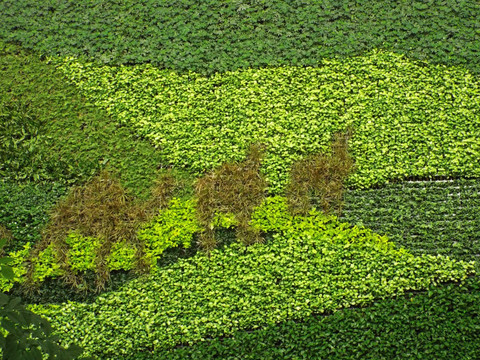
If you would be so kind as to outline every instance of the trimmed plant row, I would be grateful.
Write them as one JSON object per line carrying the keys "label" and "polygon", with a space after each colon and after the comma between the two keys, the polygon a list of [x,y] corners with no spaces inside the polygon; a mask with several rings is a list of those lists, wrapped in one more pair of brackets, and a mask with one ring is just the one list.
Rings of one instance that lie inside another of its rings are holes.
{"label": "trimmed plant row", "polygon": [[381,188],[366,190],[348,190],[345,195],[345,204],[342,220],[367,227],[378,233],[385,234],[396,244],[407,249],[416,255],[425,254],[442,254],[465,260],[478,260],[480,256],[480,187],[480,181],[476,179],[467,180],[458,179],[449,181],[431,182],[426,181],[391,184]]}

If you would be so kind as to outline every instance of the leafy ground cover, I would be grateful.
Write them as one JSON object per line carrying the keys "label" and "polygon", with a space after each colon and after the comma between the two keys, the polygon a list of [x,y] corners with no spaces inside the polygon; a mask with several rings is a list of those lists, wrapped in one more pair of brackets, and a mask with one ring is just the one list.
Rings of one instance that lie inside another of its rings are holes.
{"label": "leafy ground cover", "polygon": [[66,186],[59,184],[37,184],[33,182],[21,184],[11,181],[7,182],[0,182],[0,224],[5,224],[10,230],[15,240],[10,243],[8,249],[12,251],[20,250],[27,242],[35,243],[41,239],[41,230],[49,220],[49,211],[58,199],[66,193]]}
{"label": "leafy ground cover", "polygon": [[324,317],[312,316],[306,317],[299,321],[288,321],[269,326],[261,330],[237,332],[230,337],[210,339],[192,346],[186,346],[164,351],[159,351],[153,355],[149,353],[140,353],[128,359],[257,359],[381,359],[423,359],[440,360],[459,359],[463,360],[476,358],[480,350],[480,339],[478,330],[480,326],[480,285],[478,277],[461,284],[454,284],[432,287],[426,292],[377,301],[368,307],[347,309]]}
{"label": "leafy ground cover", "polygon": [[308,154],[327,151],[333,134],[352,126],[353,133],[349,149],[356,164],[356,170],[348,179],[349,186],[366,187],[408,177],[461,176],[478,176],[480,172],[477,159],[480,155],[480,116],[479,112],[480,86],[478,78],[463,70],[414,62],[400,55],[375,51],[367,55],[346,60],[322,60],[319,67],[275,67],[220,73],[207,77],[195,73],[179,74],[148,65],[130,66],[97,66],[93,63],[81,63],[70,57],[59,65],[68,79],[80,88],[87,98],[112,116],[117,122],[131,127],[154,144],[167,162],[197,173],[216,167],[227,161],[238,161],[244,158],[249,143],[264,143],[267,149],[262,167],[272,192],[279,192],[287,182],[287,174],[294,161]]}
{"label": "leafy ground cover", "polygon": [[[12,45],[0,42],[0,100],[2,115],[11,120],[12,127],[17,126],[16,133],[29,133],[24,116],[35,119],[40,130],[29,134],[29,142],[23,147],[17,146],[16,152],[9,157],[9,162],[27,156],[27,152],[34,142],[43,157],[42,161],[36,161],[35,165],[40,167],[24,166],[8,170],[5,160],[1,165],[3,180],[10,179],[17,182],[28,180],[65,184],[80,183],[95,173],[103,166],[109,166],[117,171],[127,187],[135,193],[147,195],[152,182],[155,177],[157,168],[163,166],[154,148],[127,129],[110,120],[106,113],[84,99],[76,88],[67,84],[62,73],[44,61],[37,55]],[[61,164],[61,166],[43,171],[41,166],[50,163]],[[1,136],[7,136],[13,130],[2,128]],[[17,105],[25,111],[9,111]]]}
{"label": "leafy ground cover", "polygon": [[124,127],[120,127],[109,119],[107,114],[85,100],[75,87],[66,84],[63,74],[34,54],[12,45],[0,42],[0,176],[0,223],[12,230],[15,240],[8,247],[8,251],[20,249],[26,242],[36,242],[40,237],[40,230],[49,218],[49,210],[71,185],[83,183],[100,169],[106,167],[116,172],[129,191],[140,197],[148,197],[152,183],[163,166],[154,147]]}
{"label": "leafy ground cover", "polygon": [[466,66],[478,73],[480,69],[478,50],[480,4],[474,0],[461,1],[449,0],[409,3],[400,1],[363,0],[321,1],[290,0],[186,1],[168,0],[160,2],[153,0],[102,1],[94,0],[78,2],[69,0],[3,0],[0,6],[0,37],[21,43],[25,47],[50,55],[83,55],[106,64],[130,64],[149,63],[173,70],[212,73],[251,67],[263,67],[283,65],[304,66],[317,66],[323,58],[352,56],[376,48],[383,48],[405,54],[410,57],[435,63]]}
{"label": "leafy ground cover", "polygon": [[478,260],[480,255],[480,219],[478,215],[480,210],[480,183],[478,179],[467,180],[457,179],[458,180],[434,182],[422,181],[393,184],[377,189],[359,190],[346,192],[344,213],[342,219],[353,224],[361,224],[379,233],[388,235],[389,239],[400,246],[408,249],[414,254],[442,254],[465,260]]}
{"label": "leafy ground cover", "polygon": [[201,253],[156,271],[151,277],[135,279],[117,291],[99,296],[93,304],[71,303],[50,307],[34,307],[39,314],[46,314],[65,344],[75,342],[83,347],[86,353],[104,359],[113,359],[119,356],[133,356],[137,352],[171,348],[179,344],[191,344],[209,338],[230,335],[241,329],[257,329],[287,320],[298,320],[316,313],[332,312],[340,308],[369,304],[374,300],[402,294],[409,290],[419,290],[441,282],[466,279],[473,271],[473,264],[451,260],[446,257],[425,255],[418,258],[403,250],[397,250],[392,243],[368,230],[349,226],[314,211],[307,217],[293,217],[288,215],[286,199],[270,198],[253,217],[253,224],[272,233],[272,238],[264,244],[257,244],[248,247],[235,243],[221,250],[214,250],[209,254]]}

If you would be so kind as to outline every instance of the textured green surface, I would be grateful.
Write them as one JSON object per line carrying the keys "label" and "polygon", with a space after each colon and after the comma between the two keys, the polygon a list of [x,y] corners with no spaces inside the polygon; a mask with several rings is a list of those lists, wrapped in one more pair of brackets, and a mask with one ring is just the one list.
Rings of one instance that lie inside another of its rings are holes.
{"label": "textured green surface", "polygon": [[[62,184],[81,183],[101,168],[108,167],[117,171],[126,187],[137,195],[148,196],[151,185],[161,164],[156,151],[149,143],[140,139],[128,129],[120,126],[111,120],[105,112],[99,109],[82,97],[74,86],[68,85],[63,76],[54,66],[46,64],[40,57],[17,47],[0,42],[0,103],[27,104],[29,115],[37,119],[43,126],[41,141],[38,151],[43,157],[43,162],[22,169],[22,173],[16,172],[2,173],[3,178],[19,182],[23,179],[32,179],[36,182],[56,182]],[[15,154],[19,159],[27,154],[20,152]],[[53,164],[58,166],[47,166]]]}
{"label": "textured green surface", "polygon": [[163,68],[210,73],[240,68],[285,65],[311,66],[319,63],[322,58],[347,57],[376,48],[384,48],[405,54],[413,58],[446,64],[467,66],[478,73],[480,69],[478,46],[480,35],[480,4],[474,0],[395,1],[363,0],[312,1],[308,0],[162,0],[93,0],[85,1],[63,0],[3,0],[0,4],[0,37],[20,43],[24,46],[49,55],[84,55],[103,63],[124,64],[153,63]]}
{"label": "textured green surface", "polygon": [[273,192],[279,192],[285,183],[292,162],[305,154],[326,151],[334,133],[352,126],[353,136],[349,143],[352,156],[356,162],[356,170],[347,181],[351,186],[362,187],[408,177],[462,176],[480,175],[480,80],[467,71],[411,61],[400,55],[375,50],[367,55],[346,60],[323,60],[319,68],[283,67],[230,72],[207,77],[192,73],[182,75],[148,65],[112,67],[79,62],[74,59],[56,60],[68,79],[92,102],[106,111],[119,123],[134,128],[138,134],[150,140],[169,163],[199,173],[228,161],[243,159],[249,143],[260,142],[268,146],[262,167]]}
{"label": "textured green surface", "polygon": [[398,184],[393,184],[377,189],[350,191],[346,192],[344,209],[342,220],[355,224],[361,224],[379,233],[388,235],[391,240],[399,246],[409,249],[413,254],[440,254],[466,260],[480,260],[480,180],[476,179],[468,180],[458,180],[435,182],[406,182]]}
{"label": "textured green surface", "polygon": [[56,201],[67,192],[65,185],[49,184],[38,184],[32,183],[20,184],[12,182],[0,182],[0,224],[4,224],[11,231],[14,238],[13,242],[8,245],[7,251],[19,250],[28,242],[34,243],[40,240],[42,227],[47,223],[49,217],[48,213]]}
{"label": "textured green surface", "polygon": [[463,285],[455,284],[430,288],[428,292],[375,302],[371,307],[342,310],[325,317],[306,317],[298,322],[289,321],[270,326],[264,329],[246,332],[236,332],[231,337],[212,339],[193,345],[156,353],[140,353],[127,359],[186,359],[199,360],[214,359],[235,360],[239,359],[276,360],[284,359],[327,360],[366,359],[385,360],[402,359],[459,360],[476,359],[480,351],[480,283],[478,277],[467,280]]}
{"label": "textured green surface", "polygon": [[[36,239],[49,207],[71,183],[81,183],[104,166],[118,171],[124,184],[137,195],[146,198],[156,171],[170,163],[198,174],[227,160],[242,160],[249,142],[262,140],[271,146],[264,170],[269,177],[273,193],[281,190],[292,161],[308,153],[327,150],[332,133],[353,124],[355,133],[350,147],[359,167],[349,180],[349,186],[367,187],[396,179],[479,176],[479,78],[480,4],[474,0],[437,0],[426,2],[347,0],[336,1],[202,0],[110,0],[4,0],[0,2],[0,38],[40,52],[42,58],[0,42],[0,120],[0,166],[0,222],[12,230],[19,244]],[[327,227],[326,233],[313,227],[314,221],[294,221],[275,200],[255,215],[255,224],[278,235],[265,245],[244,249],[235,244],[208,257],[189,247],[159,259],[160,270],[151,280],[138,279],[117,288],[130,277],[115,271],[114,291],[83,303],[68,303],[46,310],[67,343],[82,343],[101,358],[150,359],[155,348],[157,358],[198,359],[476,359],[480,350],[479,278],[448,285],[431,284],[427,293],[381,300],[412,288],[425,289],[429,283],[464,277],[466,269],[457,260],[478,258],[478,187],[462,181],[458,192],[425,182],[425,190],[405,185],[348,193],[345,219],[376,228],[419,257],[396,251],[382,238],[358,229]],[[93,60],[98,65],[145,64],[139,67],[89,68],[102,74],[86,101],[51,64],[42,63],[43,55],[80,58],[82,64]],[[54,302],[85,299],[47,279],[41,293],[30,296],[31,301]],[[39,130],[8,124],[38,119]],[[128,257],[128,249],[118,249],[121,260],[113,266],[122,267]],[[378,240],[385,247],[371,246],[371,242],[347,243],[352,239]],[[369,308],[337,310],[352,304],[371,304]],[[407,56],[403,59],[387,52],[371,53],[376,48]],[[186,235],[170,227],[167,236]],[[424,253],[451,255],[453,259],[429,256]],[[310,315],[325,310],[329,316],[319,318]],[[431,64],[460,65],[456,68],[435,67]],[[28,249],[14,259],[18,266]],[[224,217],[217,223],[231,226]],[[190,342],[192,347],[172,347]]]}
{"label": "textured green surface", "polygon": [[[41,227],[48,221],[49,211],[55,203],[67,190],[70,185],[83,182],[104,166],[117,172],[128,189],[136,195],[148,197],[154,177],[162,166],[157,151],[146,141],[142,140],[128,129],[117,125],[108,118],[107,114],[86,101],[74,86],[68,85],[63,76],[54,66],[46,64],[40,57],[18,47],[0,42],[0,119],[9,119],[9,126],[0,125],[0,153],[5,156],[0,164],[0,223],[12,231],[16,241],[9,245],[9,250],[19,249],[27,242],[39,241]],[[16,134],[18,144],[16,148],[6,147],[3,139],[11,140],[11,134]],[[32,119],[34,127],[30,127],[27,122]]]}
{"label": "textured green surface", "polygon": [[237,243],[220,250],[214,250],[208,255],[200,253],[189,259],[179,260],[176,264],[161,268],[152,277],[134,280],[117,291],[101,295],[92,304],[70,303],[38,311],[47,315],[60,336],[67,343],[75,342],[102,359],[114,359],[150,349],[167,349],[183,343],[194,343],[212,337],[231,335],[240,329],[257,329],[287,320],[298,320],[316,313],[331,312],[345,307],[370,304],[376,299],[394,296],[409,290],[419,290],[440,282],[464,279],[473,270],[473,265],[440,257],[427,256],[415,257],[405,251],[397,250],[385,239],[367,230],[348,226],[314,212],[307,218],[291,218],[285,211],[287,202],[280,198],[269,199],[255,217],[256,226],[276,232],[266,244],[253,245],[247,248]]}

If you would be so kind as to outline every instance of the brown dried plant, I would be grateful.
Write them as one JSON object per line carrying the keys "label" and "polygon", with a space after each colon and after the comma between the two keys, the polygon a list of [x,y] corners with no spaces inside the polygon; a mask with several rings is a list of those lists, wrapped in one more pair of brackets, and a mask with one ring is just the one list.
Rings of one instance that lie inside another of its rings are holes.
{"label": "brown dried plant", "polygon": [[254,208],[262,203],[267,185],[266,181],[260,172],[261,161],[263,153],[263,147],[259,145],[251,145],[247,158],[242,162],[226,163],[198,180],[195,185],[195,192],[197,199],[197,214],[199,222],[203,225],[204,229],[199,238],[199,246],[208,252],[218,245],[211,225],[216,213],[233,213],[237,224],[236,238],[246,245],[263,241],[259,232],[251,227],[249,223]]}
{"label": "brown dried plant", "polygon": [[[91,237],[101,240],[101,245],[97,252],[96,263],[96,290],[102,290],[110,277],[110,273],[107,267],[107,259],[114,244],[123,240],[130,244],[137,249],[137,271],[144,271],[148,269],[148,265],[143,262],[143,245],[138,239],[136,235],[140,223],[145,222],[155,214],[159,208],[166,206],[174,188],[174,182],[167,173],[160,177],[152,190],[152,197],[147,201],[142,203],[126,193],[118,179],[105,170],[82,186],[74,187],[66,198],[60,201],[51,213],[50,220],[43,232],[41,241],[34,249],[31,255],[32,260],[51,243],[57,252],[60,266],[64,273],[63,277],[66,282],[76,288],[81,284],[86,285],[83,277],[73,272],[68,265],[67,256],[69,248],[65,240],[72,231],[87,237]],[[33,287],[33,267],[30,263],[27,274],[28,284]]]}
{"label": "brown dried plant", "polygon": [[299,214],[306,215],[315,203],[326,213],[333,213],[338,215],[341,213],[343,202],[344,181],[354,168],[354,162],[348,152],[348,141],[351,137],[351,130],[341,134],[336,134],[331,148],[331,154],[317,154],[311,155],[297,162],[292,166],[289,184],[287,185],[286,192],[290,210],[294,214]]}

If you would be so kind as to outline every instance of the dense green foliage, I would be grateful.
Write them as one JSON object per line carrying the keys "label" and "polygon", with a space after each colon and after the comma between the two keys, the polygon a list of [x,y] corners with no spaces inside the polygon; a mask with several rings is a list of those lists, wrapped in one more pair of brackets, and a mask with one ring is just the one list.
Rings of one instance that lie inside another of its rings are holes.
{"label": "dense green foliage", "polygon": [[138,134],[149,139],[169,163],[200,173],[228,161],[243,159],[251,142],[266,144],[266,153],[261,166],[273,192],[278,192],[287,181],[287,175],[293,162],[308,154],[327,151],[334,133],[352,126],[353,134],[348,147],[356,164],[356,170],[349,178],[350,186],[364,187],[406,177],[459,176],[479,176],[480,172],[477,159],[480,155],[480,116],[479,111],[480,81],[465,70],[414,62],[394,53],[372,52],[367,55],[346,60],[323,60],[318,68],[281,67],[229,72],[206,77],[192,72],[183,75],[146,65],[130,67],[97,66],[92,63],[83,63],[71,58],[57,62],[70,81],[78,86],[85,96],[112,116],[117,122],[135,128]]}
{"label": "dense green foliage", "polygon": [[196,217],[195,202],[191,200],[183,201],[176,198],[171,200],[168,208],[163,210],[149,223],[142,227],[138,234],[139,239],[145,243],[145,254],[151,264],[155,265],[165,250],[180,246],[184,248],[189,248],[192,244],[194,234],[201,230]]}
{"label": "dense green foliage", "polygon": [[65,172],[68,168],[67,164],[51,157],[46,149],[49,143],[46,133],[45,119],[41,118],[30,109],[31,105],[23,103],[19,100],[9,100],[0,102],[0,176],[4,179],[18,181],[35,181],[47,179],[54,174],[58,176],[69,176]]}
{"label": "dense green foliage", "polygon": [[199,360],[216,359],[231,360],[238,359],[275,360],[290,359],[321,360],[373,359],[378,360],[409,359],[447,360],[456,359],[461,360],[476,359],[480,351],[480,283],[478,277],[461,284],[452,284],[431,288],[426,292],[377,301],[371,307],[347,309],[323,317],[315,316],[304,317],[301,321],[289,321],[272,325],[260,330],[236,332],[231,337],[210,339],[202,343],[159,352],[153,355],[149,353],[139,353],[135,356],[128,357],[129,360],[138,359],[183,359]]}
{"label": "dense green foliage", "polygon": [[17,297],[10,297],[2,292],[0,295],[0,355],[2,355],[2,359],[15,360],[43,360],[47,354],[49,359],[68,360],[78,358],[82,353],[82,349],[73,344],[66,349],[58,345],[58,337],[52,335],[52,328],[46,319],[26,309],[25,305],[21,304],[21,299]]}
{"label": "dense green foliage", "polygon": [[[0,239],[9,239],[9,247],[0,258],[0,290],[11,294],[0,296],[0,346],[6,359],[42,358],[39,350],[52,354],[76,343],[100,359],[439,359],[476,359],[480,350],[480,303],[479,256],[480,60],[478,56],[480,5],[476,0],[435,0],[424,2],[364,0],[317,1],[251,0],[121,0],[0,0]],[[47,322],[29,312],[10,295],[25,295],[34,312],[48,317],[60,342],[53,338]],[[349,132],[343,156],[335,156],[334,134]],[[250,144],[261,144],[265,155],[247,167]],[[340,220],[310,208],[340,212],[343,189],[348,187],[345,210]],[[289,196],[265,198],[268,192]]]}
{"label": "dense green foliage", "polygon": [[[1,293],[0,296],[0,353],[2,359],[17,360],[43,360],[47,354],[48,359],[69,360],[76,358],[84,351],[76,345],[70,345],[67,350],[58,345],[58,338],[52,335],[52,328],[49,323],[45,319],[25,308],[20,298]],[[0,257],[0,280],[12,280],[15,275],[13,269],[10,267],[14,260],[8,257]],[[0,237],[0,251],[6,243],[5,238]]]}
{"label": "dense green foliage", "polygon": [[17,164],[5,168],[3,162],[0,166],[3,180],[21,181],[27,179],[51,183],[66,184],[82,182],[91,176],[101,167],[108,166],[118,172],[126,187],[138,195],[148,196],[152,182],[161,163],[158,155],[154,148],[127,129],[110,120],[106,114],[80,96],[76,88],[67,84],[64,79],[63,74],[43,61],[36,55],[7,44],[0,42],[0,117],[10,120],[11,126],[0,126],[0,138],[12,133],[29,135],[18,144],[15,154],[10,153],[12,162],[29,159],[29,162]]}
{"label": "dense green foliage", "polygon": [[141,351],[170,348],[178,344],[198,342],[206,338],[230,335],[241,329],[260,328],[287,320],[298,320],[316,313],[330,312],[343,307],[370,304],[374,299],[385,298],[401,294],[408,290],[419,290],[440,282],[464,279],[472,272],[473,265],[439,256],[415,257],[404,250],[396,250],[393,244],[368,230],[342,224],[315,211],[307,217],[291,217],[284,211],[287,207],[286,199],[272,198],[257,212],[255,225],[275,232],[269,242],[246,247],[237,242],[221,250],[212,250],[209,255],[202,253],[158,270],[154,275],[131,281],[118,291],[100,295],[93,304],[71,303],[49,307],[36,307],[36,311],[47,316],[66,345],[78,340],[88,353],[106,359],[114,359]]}
{"label": "dense green foliage", "polygon": [[347,192],[345,200],[345,207],[342,220],[355,224],[361,224],[381,234],[387,234],[390,239],[398,245],[408,249],[414,254],[440,254],[466,260],[479,260],[480,254],[480,183],[479,179],[469,180],[459,180],[432,182],[421,181],[393,184],[377,189],[351,191]]}
{"label": "dense green foliage", "polygon": [[0,182],[0,224],[4,224],[12,233],[14,240],[6,246],[8,251],[14,251],[19,250],[28,242],[35,243],[41,239],[41,230],[47,222],[49,218],[49,211],[58,199],[66,193],[66,186],[58,183],[43,183],[37,184],[33,182],[20,184],[10,181],[8,182]]}
{"label": "dense green foliage", "polygon": [[212,0],[199,1],[189,0],[140,0],[113,1],[95,0],[83,1],[61,0],[3,0],[0,4],[0,37],[19,42],[26,48],[33,48],[48,55],[84,55],[103,63],[116,64],[134,64],[150,62],[163,68],[210,73],[241,68],[285,65],[304,66],[315,66],[324,58],[352,56],[373,48],[383,48],[396,51],[421,60],[427,59],[433,62],[467,66],[476,72],[480,71],[478,52],[480,5],[476,0],[437,0],[426,2],[363,0],[321,1],[291,0],[239,0],[234,1]]}

